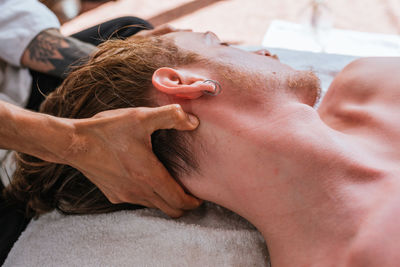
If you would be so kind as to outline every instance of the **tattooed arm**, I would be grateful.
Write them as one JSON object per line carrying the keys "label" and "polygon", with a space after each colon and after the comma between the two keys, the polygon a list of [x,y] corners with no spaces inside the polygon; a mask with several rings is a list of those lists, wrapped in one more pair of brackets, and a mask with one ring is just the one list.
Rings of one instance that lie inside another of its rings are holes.
{"label": "tattooed arm", "polygon": [[96,50],[96,47],[90,44],[83,42],[71,37],[65,37],[56,29],[49,29],[38,34],[28,46],[23,55],[21,61],[22,65],[39,72],[45,73],[62,78],[66,77],[69,71],[69,67],[72,65],[77,65],[84,62],[83,58],[87,58],[90,54]]}

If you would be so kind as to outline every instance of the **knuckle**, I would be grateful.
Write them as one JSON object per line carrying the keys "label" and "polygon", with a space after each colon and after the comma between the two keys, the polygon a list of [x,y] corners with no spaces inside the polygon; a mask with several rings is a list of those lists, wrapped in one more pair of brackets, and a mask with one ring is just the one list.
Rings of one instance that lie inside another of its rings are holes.
{"label": "knuckle", "polygon": [[133,114],[136,120],[140,122],[142,122],[146,120],[148,116],[147,117],[147,113],[143,110],[135,110],[135,112]]}
{"label": "knuckle", "polygon": [[185,113],[180,105],[173,105],[171,109],[172,111],[172,115],[174,120],[178,122],[186,119],[186,117]]}
{"label": "knuckle", "polygon": [[182,111],[182,107],[178,104],[172,104],[168,106],[169,111],[171,111],[173,113],[180,113],[178,112]]}

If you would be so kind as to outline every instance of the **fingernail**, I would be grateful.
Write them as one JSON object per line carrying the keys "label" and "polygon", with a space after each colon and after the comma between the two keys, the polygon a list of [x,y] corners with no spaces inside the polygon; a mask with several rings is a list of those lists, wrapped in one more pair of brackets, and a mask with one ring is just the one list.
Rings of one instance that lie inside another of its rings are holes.
{"label": "fingernail", "polygon": [[196,116],[189,114],[188,115],[190,123],[196,126],[196,128],[198,124],[199,126],[199,120]]}

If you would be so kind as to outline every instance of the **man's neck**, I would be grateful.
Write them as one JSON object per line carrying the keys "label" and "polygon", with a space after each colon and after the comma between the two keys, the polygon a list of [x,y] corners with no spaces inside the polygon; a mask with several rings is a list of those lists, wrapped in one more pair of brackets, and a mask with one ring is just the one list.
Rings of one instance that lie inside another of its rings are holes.
{"label": "man's neck", "polygon": [[[360,181],[360,177],[371,180],[380,177],[380,172],[369,167],[363,163],[363,151],[358,149],[354,139],[330,128],[322,122],[315,110],[304,105],[297,105],[291,112],[275,120],[275,125],[271,122],[266,123],[266,127],[257,129],[256,135],[243,137],[250,151],[248,155],[257,155],[257,157],[246,161],[247,173],[243,173],[243,167],[238,165],[236,171],[233,166],[229,178],[232,185],[224,188],[226,196],[224,200],[219,203],[240,214],[254,224],[262,233],[268,245],[273,265],[280,266],[292,266],[294,262],[301,265],[310,265],[314,262],[328,267],[330,263],[340,263],[337,255],[344,255],[350,240],[356,235],[362,221],[366,215],[368,206],[363,205],[358,195],[354,196],[351,189],[355,181]],[[250,138],[255,143],[249,147]],[[247,154],[243,149],[243,156]]]}

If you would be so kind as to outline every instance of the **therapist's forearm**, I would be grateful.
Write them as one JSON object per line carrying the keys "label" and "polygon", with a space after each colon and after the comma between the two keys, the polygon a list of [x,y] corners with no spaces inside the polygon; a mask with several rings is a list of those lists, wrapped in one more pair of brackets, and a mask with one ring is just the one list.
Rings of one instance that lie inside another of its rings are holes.
{"label": "therapist's forearm", "polygon": [[53,117],[45,114],[37,113],[26,110],[0,100],[0,148],[18,151],[35,156],[41,159],[53,162],[62,163],[62,151],[64,151],[70,146],[69,142],[72,138],[72,134],[74,131],[74,127],[70,120]]}
{"label": "therapist's forearm", "polygon": [[25,51],[21,59],[21,64],[25,67],[32,69],[36,71],[52,75],[57,77],[64,78],[67,76],[71,65],[75,66],[83,63],[88,56],[96,50],[96,47],[90,44],[78,40],[72,37],[63,36],[57,29],[48,29],[38,34],[29,45]]}

